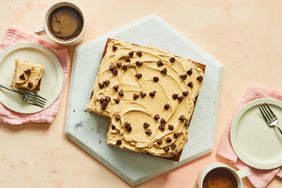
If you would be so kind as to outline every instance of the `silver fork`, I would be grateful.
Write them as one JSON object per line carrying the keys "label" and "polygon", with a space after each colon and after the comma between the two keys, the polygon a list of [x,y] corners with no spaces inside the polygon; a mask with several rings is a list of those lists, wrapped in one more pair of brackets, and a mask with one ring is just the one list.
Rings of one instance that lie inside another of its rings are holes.
{"label": "silver fork", "polygon": [[22,96],[22,100],[27,103],[33,105],[43,108],[46,104],[47,103],[47,99],[44,98],[37,94],[33,92],[20,90],[11,89],[1,84],[0,83],[0,88],[3,88],[12,92],[14,92],[20,94]]}
{"label": "silver fork", "polygon": [[282,135],[282,131],[281,129],[278,125],[278,119],[277,117],[271,109],[268,104],[264,103],[259,106],[259,109],[265,121],[269,127],[276,127]]}

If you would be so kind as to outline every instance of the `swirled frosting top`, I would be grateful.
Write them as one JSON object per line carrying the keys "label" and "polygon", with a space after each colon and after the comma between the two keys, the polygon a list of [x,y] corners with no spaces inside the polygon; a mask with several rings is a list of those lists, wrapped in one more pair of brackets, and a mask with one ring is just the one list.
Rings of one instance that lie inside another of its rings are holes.
{"label": "swirled frosting top", "polygon": [[39,89],[40,80],[41,80],[44,70],[44,65],[40,64],[36,64],[27,62],[26,61],[16,60],[15,63],[15,68],[14,75],[13,79],[12,86],[14,89],[25,89],[31,91],[38,91]]}
{"label": "swirled frosting top", "polygon": [[199,67],[201,64],[149,47],[141,46],[117,40],[109,39],[106,46],[105,50],[93,88],[93,92],[89,103],[87,107],[88,111],[98,113],[110,117],[110,126],[107,135],[107,143],[137,152],[148,153],[152,155],[167,158],[172,158],[180,153],[188,139],[187,133],[190,121],[194,110],[195,100],[199,93],[202,84],[203,76],[203,68]]}

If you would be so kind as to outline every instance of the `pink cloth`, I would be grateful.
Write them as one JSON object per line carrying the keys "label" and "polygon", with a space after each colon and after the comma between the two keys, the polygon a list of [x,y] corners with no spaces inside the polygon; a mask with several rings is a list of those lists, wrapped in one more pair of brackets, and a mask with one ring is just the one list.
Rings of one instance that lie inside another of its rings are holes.
{"label": "pink cloth", "polygon": [[[232,119],[228,124],[226,129],[221,139],[218,149],[217,154],[220,156],[229,160],[238,168],[240,169],[244,168],[249,170],[251,174],[247,177],[253,185],[258,188],[262,188],[266,187],[269,183],[276,175],[282,178],[282,170],[279,168],[271,170],[260,170],[252,168],[248,166],[238,159],[238,158],[232,148],[229,137],[231,123]],[[245,94],[242,99],[241,103],[239,105],[238,110],[242,108],[245,104],[255,99],[262,98],[274,98],[282,101],[282,92],[276,90],[263,88],[257,85],[251,85],[247,90]]]}
{"label": "pink cloth", "polygon": [[[67,49],[59,47],[58,45],[43,40],[39,38],[35,35],[28,34],[24,32],[20,31],[16,28],[8,28],[5,35],[2,43],[0,43],[0,49],[1,51],[6,48],[16,43],[23,42],[34,42],[39,44],[50,49],[50,50],[54,52],[59,59],[63,69],[64,77],[64,86],[67,80],[70,68],[71,61]],[[14,125],[19,125],[27,123],[52,123],[56,116],[57,116],[62,99],[63,95],[62,90],[60,95],[54,103],[49,107],[41,112],[32,114],[22,114],[11,111],[0,103],[0,123],[4,123]]]}

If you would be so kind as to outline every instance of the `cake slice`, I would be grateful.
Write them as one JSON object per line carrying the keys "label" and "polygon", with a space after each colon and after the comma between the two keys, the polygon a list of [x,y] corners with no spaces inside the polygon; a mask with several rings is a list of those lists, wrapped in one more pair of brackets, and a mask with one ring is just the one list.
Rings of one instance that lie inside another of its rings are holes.
{"label": "cake slice", "polygon": [[12,84],[12,88],[15,89],[22,89],[35,92],[40,90],[40,86],[42,77],[44,70],[44,65],[40,64],[37,64],[29,62],[18,60],[16,60],[15,63],[15,67],[13,79]]}
{"label": "cake slice", "polygon": [[100,65],[93,88],[90,100],[87,106],[87,111],[110,117],[110,125],[107,134],[107,143],[121,148],[136,152],[148,154],[159,157],[178,161],[182,151],[188,139],[188,130],[195,106],[203,81],[205,65],[152,48],[129,43],[112,39],[108,39],[104,51]]}

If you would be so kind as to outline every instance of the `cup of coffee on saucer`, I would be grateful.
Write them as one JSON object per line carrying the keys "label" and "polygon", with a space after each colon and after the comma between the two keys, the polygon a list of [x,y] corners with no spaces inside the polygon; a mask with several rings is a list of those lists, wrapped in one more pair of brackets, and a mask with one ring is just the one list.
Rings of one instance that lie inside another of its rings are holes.
{"label": "cup of coffee on saucer", "polygon": [[242,178],[243,178],[249,175],[248,171],[244,169],[236,171],[232,168],[223,163],[216,162],[208,165],[202,169],[202,170],[198,178],[198,187],[201,188],[243,188]]}
{"label": "cup of coffee on saucer", "polygon": [[50,7],[45,15],[44,26],[36,29],[34,31],[37,35],[46,34],[50,39],[59,44],[68,46],[77,44],[82,41],[84,35],[85,25],[85,21],[81,10],[75,5],[69,2],[59,2]]}

